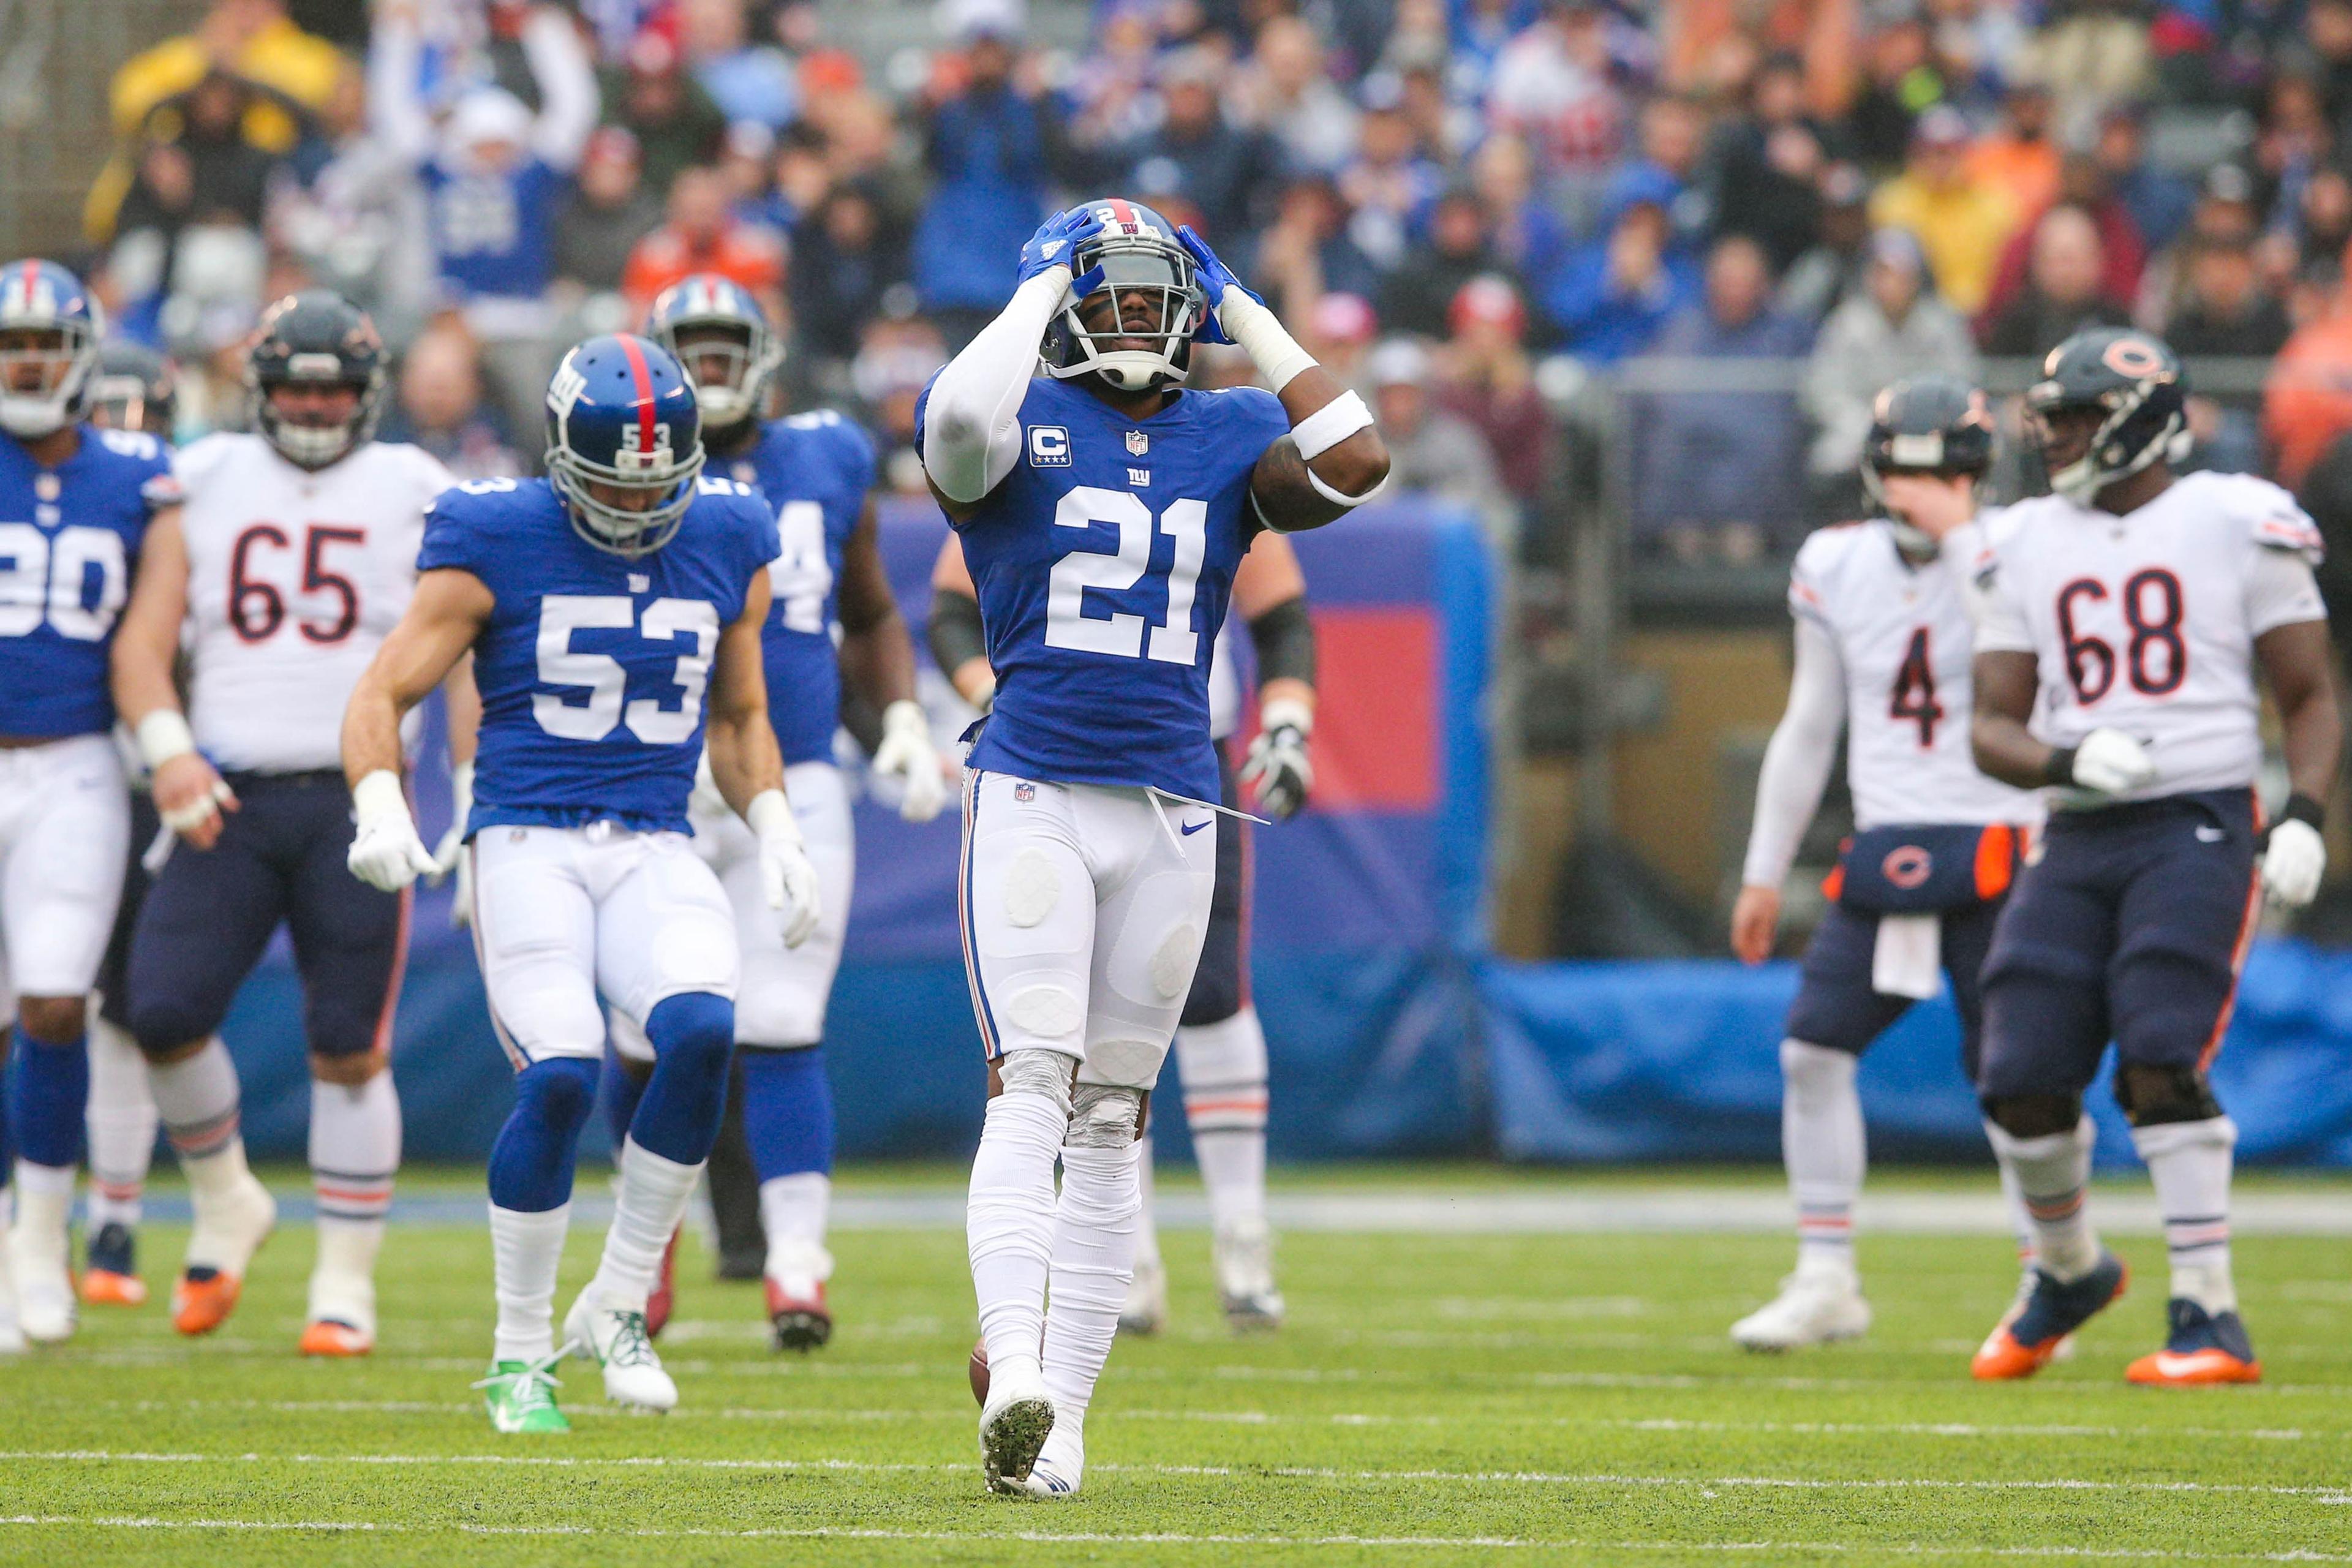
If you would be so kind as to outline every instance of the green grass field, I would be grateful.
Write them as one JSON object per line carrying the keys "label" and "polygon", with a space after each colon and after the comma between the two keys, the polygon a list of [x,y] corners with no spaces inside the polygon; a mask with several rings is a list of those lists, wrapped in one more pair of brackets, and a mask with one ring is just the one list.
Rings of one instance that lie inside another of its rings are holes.
{"label": "green grass field", "polygon": [[[2079,1358],[2025,1385],[1975,1386],[1965,1363],[2011,1289],[2010,1246],[1998,1236],[1872,1236],[1863,1256],[1879,1324],[1864,1342],[1774,1361],[1742,1355],[1723,1333],[1785,1270],[1790,1246],[1780,1235],[1291,1235],[1281,1255],[1293,1321],[1277,1336],[1235,1341],[1214,1317],[1201,1232],[1168,1234],[1178,1321],[1163,1337],[1119,1344],[1089,1423],[1087,1491],[1059,1506],[982,1495],[963,1365],[973,1333],[961,1232],[940,1227],[840,1233],[835,1345],[809,1360],[780,1360],[764,1343],[757,1285],[718,1285],[690,1240],[667,1354],[684,1405],[667,1419],[606,1414],[594,1368],[573,1362],[562,1390],[576,1429],[568,1438],[498,1438],[467,1390],[487,1356],[491,1305],[484,1231],[399,1226],[384,1251],[383,1346],[362,1364],[305,1364],[293,1356],[311,1237],[290,1226],[262,1253],[237,1316],[211,1342],[179,1342],[161,1303],[179,1234],[150,1230],[148,1308],[90,1310],[74,1344],[0,1363],[0,1563],[52,1568],[144,1563],[1959,1563],[2083,1558],[2164,1563],[2352,1560],[2352,1244],[2340,1237],[2243,1237],[2237,1250],[2246,1314],[2271,1379],[2263,1388],[2164,1394],[2126,1389],[2121,1368],[2158,1339],[2164,1248],[2149,1235],[2111,1237],[2138,1270],[2134,1292],[2084,1333]],[[1627,1182],[1441,1171],[1431,1182],[1459,1194],[1621,1191]],[[851,1193],[915,1191],[940,1173],[878,1172],[846,1183]],[[558,1310],[592,1267],[598,1237],[576,1226]],[[1320,1175],[1334,1189],[1405,1183],[1413,1171]],[[2261,1189],[2352,1199],[2352,1187],[2270,1181]],[[1892,1178],[1906,1190],[1964,1185],[1962,1177]]]}

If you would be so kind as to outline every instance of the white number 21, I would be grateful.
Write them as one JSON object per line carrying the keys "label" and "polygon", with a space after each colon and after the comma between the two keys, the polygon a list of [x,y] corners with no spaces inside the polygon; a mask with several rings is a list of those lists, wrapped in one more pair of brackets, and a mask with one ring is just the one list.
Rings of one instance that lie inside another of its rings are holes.
{"label": "white number 21", "polygon": [[[1145,655],[1144,616],[1128,612],[1091,617],[1083,612],[1087,589],[1119,592],[1135,587],[1150,567],[1155,521],[1143,500],[1133,493],[1082,485],[1065,494],[1056,509],[1055,525],[1084,530],[1096,521],[1117,523],[1119,532],[1116,554],[1079,548],[1060,558],[1049,576],[1047,646],[1129,658]],[[1158,519],[1157,530],[1173,538],[1175,553],[1166,576],[1167,605],[1163,621],[1150,628],[1147,656],[1153,660],[1188,666],[1196,662],[1200,639],[1192,626],[1192,608],[1206,543],[1206,502],[1190,499],[1172,501]]]}

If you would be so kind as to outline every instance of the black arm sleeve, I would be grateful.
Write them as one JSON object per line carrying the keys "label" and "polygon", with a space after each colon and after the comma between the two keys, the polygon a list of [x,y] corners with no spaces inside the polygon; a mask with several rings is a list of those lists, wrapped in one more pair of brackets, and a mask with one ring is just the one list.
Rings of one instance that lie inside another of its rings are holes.
{"label": "black arm sleeve", "polygon": [[1256,651],[1259,684],[1278,679],[1296,679],[1313,687],[1317,674],[1317,650],[1314,632],[1305,596],[1300,595],[1273,605],[1252,619],[1249,626]]}
{"label": "black arm sleeve", "polygon": [[979,604],[973,597],[950,590],[935,590],[928,621],[927,640],[940,670],[952,681],[956,671],[971,659],[987,658],[986,638]]}

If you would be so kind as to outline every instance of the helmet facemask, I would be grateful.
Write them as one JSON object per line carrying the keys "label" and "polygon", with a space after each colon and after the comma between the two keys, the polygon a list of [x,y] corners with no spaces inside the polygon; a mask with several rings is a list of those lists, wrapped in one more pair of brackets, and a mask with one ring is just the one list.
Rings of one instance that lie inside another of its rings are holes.
{"label": "helmet facemask", "polygon": [[[561,440],[551,441],[545,458],[550,482],[567,506],[575,531],[590,544],[626,558],[635,558],[659,550],[676,535],[694,498],[706,455],[698,436],[694,447],[680,458],[663,438],[648,454],[625,448],[615,454],[614,466],[599,465],[569,449]],[[596,495],[595,487],[651,498],[640,510]]]}
{"label": "helmet facemask", "polygon": [[[380,414],[383,376],[379,369],[362,380],[352,380],[340,357],[321,351],[288,355],[281,371],[274,367],[267,375],[248,371],[255,399],[255,424],[272,447],[296,466],[313,472],[333,465],[372,437]],[[291,386],[333,386],[348,388],[356,395],[350,414],[323,424],[303,423],[278,408],[275,395],[278,389]]]}
{"label": "helmet facemask", "polygon": [[2027,395],[2027,420],[2038,447],[2045,453],[2054,433],[2051,416],[2071,409],[2097,408],[2103,415],[2079,457],[2047,474],[2053,493],[2087,508],[2104,489],[2160,461],[2178,462],[2185,458],[2193,441],[2184,416],[2176,412],[2158,438],[2143,443],[2136,452],[2109,451],[2126,424],[2138,414],[2156,383],[2145,380],[2126,390],[2109,393],[2094,405],[2082,403],[2064,404],[2038,400],[2032,391]]}
{"label": "helmet facemask", "polygon": [[[40,439],[66,427],[79,418],[87,384],[99,359],[99,333],[87,322],[68,319],[39,326],[20,326],[0,329],[0,428],[22,439]],[[23,366],[39,367],[39,390],[19,389],[17,379]]]}
{"label": "helmet facemask", "polygon": [[694,385],[698,405],[706,429],[730,431],[761,414],[769,379],[783,360],[783,345],[759,322],[730,316],[682,319],[656,332],[654,339],[678,359]]}
{"label": "helmet facemask", "polygon": [[[1095,373],[1119,392],[1139,393],[1182,382],[1188,371],[1192,337],[1204,318],[1205,301],[1189,254],[1156,235],[1103,237],[1079,247],[1071,264],[1081,277],[1099,268],[1102,279],[1087,294],[1066,293],[1055,328],[1065,352],[1048,357],[1051,374],[1065,379]],[[1153,307],[1131,326],[1127,319],[1129,302],[1139,293]],[[1088,306],[1097,318],[1112,317],[1101,331],[1088,326]]]}

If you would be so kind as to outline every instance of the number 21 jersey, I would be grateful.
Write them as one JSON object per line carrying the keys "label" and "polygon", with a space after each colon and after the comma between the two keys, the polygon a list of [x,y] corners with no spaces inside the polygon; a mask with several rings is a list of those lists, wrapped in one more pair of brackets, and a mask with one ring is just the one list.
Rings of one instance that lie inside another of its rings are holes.
{"label": "number 21 jersey", "polygon": [[2315,585],[2292,562],[2317,563],[2322,546],[2317,529],[2287,492],[2259,478],[2200,472],[2181,477],[2145,506],[2121,518],[2051,495],[2020,502],[1976,574],[1984,599],[1977,647],[2034,654],[2041,692],[2034,734],[2056,746],[2076,745],[2095,728],[2116,727],[2147,745],[2158,773],[2156,782],[2125,799],[2250,786],[2263,759],[2252,644],[2275,626],[2326,618]]}
{"label": "number 21 jersey", "polygon": [[1072,382],[1034,378],[1021,407],[1022,453],[1010,473],[958,529],[977,590],[998,689],[992,710],[968,760],[971,767],[1051,782],[1150,787],[1213,803],[1220,781],[1211,732],[1209,682],[1215,641],[1227,610],[1233,576],[1260,523],[1247,492],[1256,461],[1290,426],[1279,401],[1258,388],[1179,392],[1160,413],[1133,420]]}

